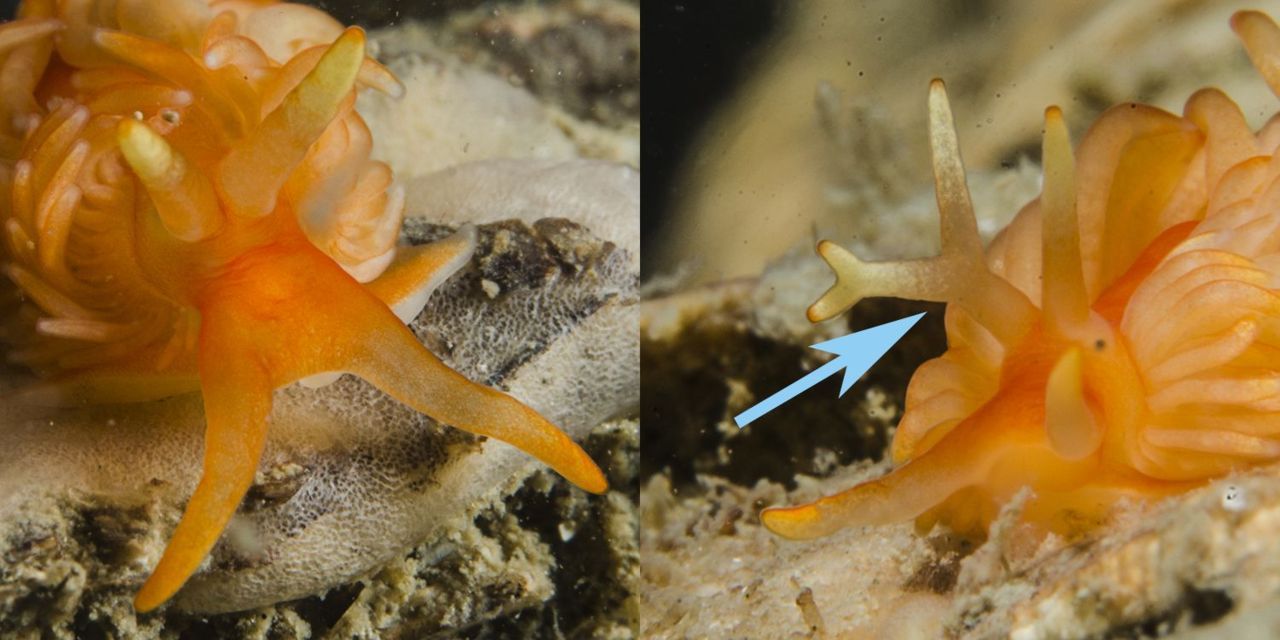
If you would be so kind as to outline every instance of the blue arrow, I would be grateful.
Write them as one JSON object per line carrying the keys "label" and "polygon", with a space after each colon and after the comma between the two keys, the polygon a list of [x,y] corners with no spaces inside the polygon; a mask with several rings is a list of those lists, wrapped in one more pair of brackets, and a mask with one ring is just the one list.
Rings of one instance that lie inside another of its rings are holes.
{"label": "blue arrow", "polygon": [[812,348],[831,353],[837,357],[733,418],[738,426],[742,428],[842,369],[846,370],[840,388],[840,397],[905,334],[925,313],[904,318],[816,344]]}

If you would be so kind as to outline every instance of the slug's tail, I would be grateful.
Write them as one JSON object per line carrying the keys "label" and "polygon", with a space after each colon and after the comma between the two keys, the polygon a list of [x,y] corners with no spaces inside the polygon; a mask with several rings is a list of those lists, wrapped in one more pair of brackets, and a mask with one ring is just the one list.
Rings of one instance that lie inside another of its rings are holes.
{"label": "slug's tail", "polygon": [[402,402],[450,426],[505,441],[531,454],[588,492],[601,493],[608,487],[602,472],[578,445],[541,415],[506,394],[471,382],[445,365],[420,343],[391,309],[412,306],[444,271],[450,271],[471,252],[471,237],[467,234],[410,253],[388,270],[383,279],[364,287],[306,241],[247,256],[242,266],[210,287],[201,304],[200,377],[207,419],[203,475],[158,566],[134,599],[138,611],[150,610],[167,600],[182,586],[213,547],[252,482],[263,447],[273,388],[325,372],[346,371],[360,376]]}

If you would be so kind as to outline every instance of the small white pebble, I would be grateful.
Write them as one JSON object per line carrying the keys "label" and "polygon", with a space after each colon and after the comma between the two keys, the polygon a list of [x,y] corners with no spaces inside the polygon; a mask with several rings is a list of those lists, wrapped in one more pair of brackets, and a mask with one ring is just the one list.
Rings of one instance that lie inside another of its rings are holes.
{"label": "small white pebble", "polygon": [[1237,512],[1244,511],[1247,507],[1247,500],[1245,494],[1244,489],[1235,485],[1227,485],[1222,492],[1221,503],[1223,508],[1228,511]]}
{"label": "small white pebble", "polygon": [[481,282],[481,287],[490,299],[496,298],[501,291],[500,286],[495,282],[484,278]]}
{"label": "small white pebble", "polygon": [[576,527],[572,526],[567,523],[561,522],[558,527],[560,536],[562,541],[567,542],[571,540],[576,534]]}

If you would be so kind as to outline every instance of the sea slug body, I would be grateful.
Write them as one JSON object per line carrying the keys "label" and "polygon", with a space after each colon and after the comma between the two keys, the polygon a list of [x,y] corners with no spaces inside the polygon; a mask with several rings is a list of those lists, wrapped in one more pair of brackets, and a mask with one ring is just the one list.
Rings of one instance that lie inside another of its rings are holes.
{"label": "sea slug body", "polygon": [[405,201],[387,165],[370,159],[371,134],[353,105],[357,87],[400,92],[395,76],[365,55],[365,35],[308,6],[253,0],[29,0],[0,32],[0,259],[8,284],[0,314],[0,335],[10,360],[35,372],[41,380],[4,401],[57,405],[140,402],[198,390],[203,396],[206,424],[203,475],[157,567],[135,597],[137,611],[149,611],[172,597],[210,552],[253,480],[270,417],[273,389],[292,383],[325,384],[341,371],[359,375],[398,400],[449,425],[511,443],[540,459],[586,491],[604,492],[605,478],[588,456],[556,426],[506,394],[472,383],[440,362],[406,329],[435,287],[469,260],[476,240],[469,229],[427,246],[396,247]]}
{"label": "sea slug body", "polygon": [[[896,467],[887,475],[806,505],[765,510],[761,519],[770,530],[790,538],[812,538],[844,527],[915,520],[920,531],[942,521],[959,533],[981,538],[1003,504],[1026,485],[1035,492],[1022,517],[1044,529],[1075,536],[1099,525],[1120,497],[1154,497],[1176,493],[1237,469],[1280,459],[1280,295],[1280,125],[1275,117],[1255,135],[1237,106],[1217,89],[1200,90],[1187,101],[1182,117],[1141,104],[1118,104],[1100,117],[1074,151],[1060,111],[1052,106],[1045,115],[1043,190],[984,251],[978,235],[944,86],[935,79],[929,94],[929,127],[942,241],[941,256],[918,261],[866,263],[832,242],[817,246],[838,280],[807,312],[813,322],[840,315],[863,297],[888,296],[946,302],[947,352],[917,369],[907,389],[906,407],[889,452]],[[1280,96],[1280,28],[1264,13],[1236,13],[1231,23],[1272,92]]]}

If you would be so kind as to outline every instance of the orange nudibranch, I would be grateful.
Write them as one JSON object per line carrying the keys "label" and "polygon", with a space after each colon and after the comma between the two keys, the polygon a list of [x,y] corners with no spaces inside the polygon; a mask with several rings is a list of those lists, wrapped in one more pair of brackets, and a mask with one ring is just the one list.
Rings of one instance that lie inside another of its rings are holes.
{"label": "orange nudibranch", "polygon": [[[1275,117],[1255,135],[1237,106],[1217,89],[1204,89],[1188,99],[1182,117],[1140,104],[1123,104],[1103,113],[1074,151],[1059,109],[1046,110],[1043,144],[1043,190],[985,250],[978,235],[944,86],[935,79],[929,94],[929,126],[942,240],[941,256],[917,261],[867,263],[830,241],[817,247],[838,280],[808,311],[815,323],[841,314],[863,297],[888,296],[945,302],[948,351],[918,368],[907,388],[906,407],[889,451],[896,468],[882,477],[806,505],[765,510],[761,519],[774,533],[808,539],[843,527],[915,520],[921,532],[942,521],[958,533],[981,538],[1004,503],[1025,486],[1033,491],[1022,517],[1044,529],[1075,536],[1101,524],[1118,498],[1166,496],[1243,467],[1280,460],[1280,125]],[[1265,14],[1249,11],[1235,14],[1231,23],[1272,92],[1280,95],[1280,28]]]}
{"label": "orange nudibranch", "polygon": [[360,86],[395,94],[403,90],[392,74],[365,54],[365,34],[307,6],[258,0],[27,0],[0,35],[0,266],[19,294],[0,321],[8,358],[38,373],[42,381],[18,394],[17,400],[49,404],[138,402],[199,390],[207,421],[202,476],[162,557],[134,600],[139,612],[157,608],[182,586],[213,547],[250,485],[263,447],[273,389],[297,381],[331,380],[334,372],[351,372],[442,423],[517,445],[591,493],[606,490],[604,475],[580,447],[538,413],[500,392],[468,381],[429,353],[405,325],[419,313],[432,289],[470,259],[475,235],[468,228],[441,242],[417,248],[396,247],[405,200],[387,165],[370,159],[371,133],[352,105]]}

